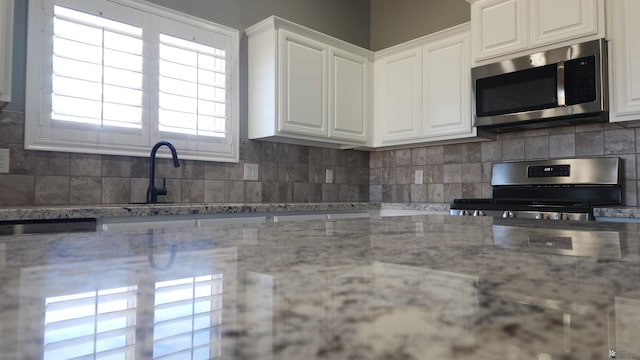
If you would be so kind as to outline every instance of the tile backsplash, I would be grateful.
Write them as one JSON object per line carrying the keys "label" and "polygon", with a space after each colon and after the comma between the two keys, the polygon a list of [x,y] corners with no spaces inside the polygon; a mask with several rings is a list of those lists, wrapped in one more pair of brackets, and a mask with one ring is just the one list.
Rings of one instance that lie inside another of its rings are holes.
{"label": "tile backsplash", "polygon": [[[449,204],[454,198],[469,198],[492,197],[492,189],[490,185],[492,163],[496,162],[524,160],[543,160],[557,158],[592,157],[621,157],[623,165],[623,184],[624,206],[638,206],[638,177],[636,164],[640,158],[640,129],[625,128],[615,124],[593,124],[506,133],[498,135],[498,140],[450,145],[432,146],[375,152],[371,154],[370,201],[388,203],[432,203]],[[422,184],[416,184],[416,170],[422,170]]]}
{"label": "tile backsplash", "polygon": [[[221,202],[233,203],[326,202],[367,202],[369,195],[369,153],[360,151],[327,149],[242,139],[240,146],[240,163],[227,163],[181,160],[181,168],[174,168],[170,159],[157,159],[156,176],[157,185],[162,185],[162,179],[166,178],[167,196],[160,197],[160,201],[184,203]],[[145,201],[149,172],[149,158],[24,150],[23,144],[24,132],[24,113],[0,112],[0,148],[10,148],[10,174],[0,174],[0,206],[61,205],[119,204]],[[258,181],[244,181],[244,163],[258,164]],[[327,169],[331,169],[334,175],[331,183],[326,182],[325,174]]]}
{"label": "tile backsplash", "polygon": [[[637,163],[640,158],[640,129],[625,128],[615,124],[594,124],[500,134],[497,140],[448,145],[428,146],[372,152],[329,149],[242,139],[240,146],[240,163],[228,163],[182,160],[180,168],[173,168],[170,159],[158,159],[156,178],[159,186],[165,177],[168,193],[160,201],[190,203],[214,202],[218,203],[345,202],[423,203],[448,205],[454,198],[490,197],[493,193],[490,185],[491,167],[494,162],[507,161],[583,157],[602,157],[615,156],[623,159],[624,206],[638,206],[638,184]],[[148,183],[149,167],[148,158],[36,151],[25,150],[23,146],[24,128],[24,113],[0,112],[0,148],[10,148],[10,174],[0,174],[0,206],[119,204],[133,202],[144,202]],[[244,164],[258,164],[258,181],[244,181]],[[326,182],[326,169],[333,171],[333,182]]]}

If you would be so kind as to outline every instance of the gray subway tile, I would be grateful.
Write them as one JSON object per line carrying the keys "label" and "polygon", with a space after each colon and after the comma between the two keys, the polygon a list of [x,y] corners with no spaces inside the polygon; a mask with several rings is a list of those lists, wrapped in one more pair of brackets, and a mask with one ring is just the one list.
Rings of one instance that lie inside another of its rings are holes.
{"label": "gray subway tile", "polygon": [[525,159],[529,160],[540,159],[549,159],[549,136],[536,136],[534,137],[525,137]]}
{"label": "gray subway tile", "polygon": [[102,177],[70,177],[69,194],[69,203],[74,204],[91,205],[100,204],[102,199]]}
{"label": "gray subway tile", "polygon": [[462,164],[444,164],[444,184],[458,183],[462,183]]}
{"label": "gray subway tile", "polygon": [[372,185],[370,186],[369,197],[369,201],[374,202],[381,202],[383,201],[382,196],[382,185]]}
{"label": "gray subway tile", "polygon": [[245,146],[244,157],[242,158],[245,162],[254,163],[258,163],[263,161],[264,147],[263,141],[251,140],[246,139],[245,142]]}
{"label": "gray subway tile", "polygon": [[14,144],[9,144],[8,147],[10,150],[10,174],[15,175],[35,175],[36,171],[36,152],[29,150],[25,150],[22,144],[18,145]]}
{"label": "gray subway tile", "polygon": [[68,176],[70,173],[70,153],[36,151],[36,175],[47,176],[47,175],[54,176]]}
{"label": "gray subway tile", "polygon": [[35,205],[63,205],[69,203],[69,194],[70,178],[67,176],[36,176],[35,189]]}
{"label": "gray subway tile", "polygon": [[102,177],[102,204],[120,204],[129,203],[131,196],[131,187],[130,178],[108,177]]}
{"label": "gray subway tile", "polygon": [[225,185],[224,187],[225,182],[222,180],[204,180],[204,201],[208,203],[223,203],[225,200]]}
{"label": "gray subway tile", "polygon": [[426,160],[426,164],[429,165],[436,165],[443,164],[444,162],[444,147],[442,146],[429,146],[431,147],[427,147]]}
{"label": "gray subway tile", "polygon": [[427,163],[427,148],[425,147],[417,147],[419,148],[415,148],[411,149],[411,157],[412,165],[417,166],[426,165]]}
{"label": "gray subway tile", "polygon": [[244,197],[245,193],[244,187],[245,183],[242,181],[225,181],[224,187],[225,203],[244,203],[245,201]]}
{"label": "gray subway tile", "polygon": [[200,180],[204,180],[205,167],[205,163],[201,161],[191,160],[181,160],[182,174],[182,179]]}
{"label": "gray subway tile", "polygon": [[576,151],[576,134],[573,132],[569,133],[549,135],[549,157],[553,159],[554,158],[568,158],[575,157]]}
{"label": "gray subway tile", "polygon": [[241,161],[237,163],[227,163],[226,166],[226,171],[225,180],[230,181],[240,181],[244,179],[244,163],[245,162]]}
{"label": "gray subway tile", "polygon": [[484,162],[495,162],[502,161],[502,152],[501,141],[497,140],[498,141],[487,141],[481,143],[481,160]]}
{"label": "gray subway tile", "polygon": [[131,162],[130,158],[122,156],[111,156],[103,155],[101,163],[101,175],[105,177],[131,177]]}
{"label": "gray subway tile", "polygon": [[428,201],[431,202],[436,203],[440,203],[444,202],[444,186],[441,182],[440,184],[427,184],[427,191]]}
{"label": "gray subway tile", "polygon": [[524,160],[524,137],[517,137],[515,138],[511,138],[505,139],[501,141],[502,149],[502,160]]}
{"label": "gray subway tile", "polygon": [[470,183],[481,183],[482,179],[482,163],[477,162],[475,163],[463,163],[461,171],[461,182],[469,184]]}
{"label": "gray subway tile", "polygon": [[204,201],[204,180],[199,180],[181,179],[181,197],[180,201],[184,203],[200,203]]}
{"label": "gray subway tile", "polygon": [[97,177],[102,176],[102,156],[95,154],[89,154],[72,153],[70,156],[70,176],[93,177]]}
{"label": "gray subway tile", "polygon": [[148,187],[148,182],[149,182],[148,178],[130,178],[131,186],[130,203],[142,203],[146,202],[146,195]]}
{"label": "gray subway tile", "polygon": [[636,151],[635,146],[635,132],[629,129],[624,128],[622,129],[608,130],[604,131],[604,154],[608,155],[635,154]]}
{"label": "gray subway tile", "polygon": [[35,175],[0,175],[0,206],[29,206],[34,204],[35,200]]}
{"label": "gray subway tile", "polygon": [[204,166],[205,166],[204,171],[204,176],[205,180],[225,180],[226,174],[226,164],[218,162],[206,162]]}
{"label": "gray subway tile", "polygon": [[462,163],[462,144],[454,144],[450,145],[443,145],[443,164],[458,164]]}
{"label": "gray subway tile", "polygon": [[480,142],[474,142],[462,144],[462,163],[473,163],[482,161],[482,146]]}
{"label": "gray subway tile", "polygon": [[309,184],[307,183],[294,183],[293,192],[293,201],[297,203],[304,203],[309,202]]}
{"label": "gray subway tile", "polygon": [[245,183],[245,202],[250,203],[260,203],[262,200],[262,182],[249,181]]}
{"label": "gray subway tile", "polygon": [[411,202],[427,202],[427,184],[412,184],[411,187]]}
{"label": "gray subway tile", "polygon": [[412,154],[411,149],[397,149],[399,150],[395,150],[395,157],[394,166],[400,167],[409,166],[412,164],[412,157],[411,159]]}
{"label": "gray subway tile", "polygon": [[576,156],[600,156],[604,155],[604,135],[602,131],[591,131],[589,132],[578,132],[575,134],[576,140]]}

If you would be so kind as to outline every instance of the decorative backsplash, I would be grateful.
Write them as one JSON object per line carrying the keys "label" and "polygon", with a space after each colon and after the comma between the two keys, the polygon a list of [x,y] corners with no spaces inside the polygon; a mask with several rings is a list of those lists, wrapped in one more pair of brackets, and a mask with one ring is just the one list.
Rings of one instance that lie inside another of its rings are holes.
{"label": "decorative backsplash", "polygon": [[[490,184],[491,169],[493,162],[524,160],[544,160],[556,158],[593,157],[621,157],[623,165],[623,184],[624,206],[638,206],[638,200],[636,164],[640,158],[636,152],[640,152],[640,129],[624,128],[615,124],[594,124],[505,133],[500,134],[497,140],[462,144],[434,146],[377,152],[371,154],[370,201],[388,203],[440,203],[449,204],[454,198],[476,198],[493,196]],[[415,185],[415,174],[417,169],[423,172],[423,185]]]}
{"label": "decorative backsplash", "polygon": [[[429,146],[374,152],[329,149],[242,139],[239,164],[183,160],[181,168],[173,168],[169,159],[158,159],[157,178],[158,184],[166,177],[168,193],[161,201],[181,203],[223,202],[232,203],[321,202],[364,202],[448,204],[454,198],[491,197],[490,174],[492,163],[502,161],[584,157],[618,156],[623,160],[624,206],[638,206],[638,176],[636,171],[640,144],[640,129],[624,128],[614,124],[594,124],[499,134],[498,140],[462,144]],[[34,151],[23,150],[24,113],[0,112],[0,148],[10,148],[10,174],[0,174],[0,206],[121,204],[132,202],[144,202],[148,183],[149,167],[148,158]],[[258,164],[258,181],[243,181],[245,163]],[[333,183],[326,183],[326,169],[333,170]],[[422,171],[422,184],[415,184],[416,170]]]}
{"label": "decorative backsplash", "polygon": [[[156,183],[162,185],[162,178],[166,178],[167,196],[161,197],[159,201],[181,203],[223,202],[228,203],[325,202],[367,202],[369,194],[369,153],[360,151],[327,149],[242,139],[240,146],[240,163],[227,163],[181,160],[181,168],[174,168],[170,159],[158,159],[156,173]],[[0,148],[10,148],[10,174],[0,174],[0,206],[120,204],[145,201],[149,172],[149,158],[35,151],[24,150],[23,144],[24,130],[24,113],[4,112],[0,114]],[[258,181],[244,181],[244,163],[258,164]],[[327,169],[333,170],[333,182],[325,182]]]}

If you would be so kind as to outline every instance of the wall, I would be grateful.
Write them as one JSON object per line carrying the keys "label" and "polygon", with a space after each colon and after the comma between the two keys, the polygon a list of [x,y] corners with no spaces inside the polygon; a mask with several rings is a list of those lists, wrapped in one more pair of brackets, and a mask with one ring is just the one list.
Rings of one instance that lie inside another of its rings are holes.
{"label": "wall", "polygon": [[[159,200],[165,202],[199,203],[204,202],[248,203],[317,202],[367,202],[369,193],[369,154],[365,152],[280,144],[242,139],[239,163],[224,163],[182,160],[180,168],[174,168],[169,159],[157,159],[157,186],[162,188],[162,177],[166,178],[168,196],[160,196]],[[0,148],[11,149],[10,175],[0,175],[0,206],[102,204],[119,204],[145,201],[149,172],[148,158],[36,151],[23,150],[24,114],[17,112],[5,112],[0,114]],[[243,181],[244,163],[259,164],[259,181]],[[334,182],[325,183],[325,169],[331,169],[334,174]]]}
{"label": "wall", "polygon": [[[241,96],[240,103],[241,144],[240,164],[193,161],[183,161],[183,167],[174,170],[166,160],[160,160],[157,178],[167,177],[168,196],[160,199],[171,202],[331,202],[368,201],[369,153],[353,151],[342,151],[247,140],[247,41],[244,35],[241,40],[240,63]],[[148,178],[148,160],[144,158],[33,151],[28,151],[23,148],[26,67],[27,1],[15,0],[12,102],[0,115],[0,148],[10,148],[10,174],[0,176],[0,206],[10,206],[125,203],[145,201]],[[151,0],[159,4],[241,30],[271,15],[277,15],[303,25],[364,47],[369,47],[369,0],[193,0],[187,1]],[[242,181],[244,162],[259,164],[259,181]],[[326,168],[334,171],[334,183],[328,184],[324,182]]]}
{"label": "wall", "polygon": [[375,51],[445,29],[465,22],[470,21],[470,5],[464,0],[370,0],[371,24],[371,49]]}
{"label": "wall", "polygon": [[[452,145],[421,147],[372,153],[370,164],[370,201],[390,203],[424,203],[448,205],[454,198],[485,198],[493,196],[490,181],[492,164],[501,161],[532,160],[543,160],[557,158],[596,157],[621,157],[623,164],[623,182],[624,204],[628,206],[637,206],[639,202],[637,165],[640,160],[640,129],[624,128],[614,124],[593,124],[546,129],[514,132],[499,135],[497,141],[491,141]],[[424,170],[424,185],[413,185],[415,170]]]}

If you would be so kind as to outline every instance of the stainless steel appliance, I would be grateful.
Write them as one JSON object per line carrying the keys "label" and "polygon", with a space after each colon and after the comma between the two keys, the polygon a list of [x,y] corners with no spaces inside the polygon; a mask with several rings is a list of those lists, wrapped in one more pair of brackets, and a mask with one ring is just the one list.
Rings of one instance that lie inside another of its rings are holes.
{"label": "stainless steel appliance", "polygon": [[478,128],[496,132],[567,125],[569,124],[608,121],[608,111],[607,48],[605,39],[601,39],[555,49],[473,68],[472,75],[475,106],[475,124]]}
{"label": "stainless steel appliance", "polygon": [[562,220],[579,220],[586,221],[592,219],[592,206],[622,204],[622,194],[620,178],[621,162],[620,158],[580,158],[578,159],[562,159],[497,163],[493,165],[491,183],[493,190],[493,199],[455,199],[450,206],[450,215],[497,216],[507,218],[520,218]]}

